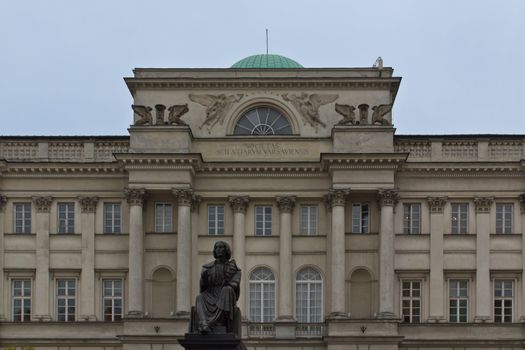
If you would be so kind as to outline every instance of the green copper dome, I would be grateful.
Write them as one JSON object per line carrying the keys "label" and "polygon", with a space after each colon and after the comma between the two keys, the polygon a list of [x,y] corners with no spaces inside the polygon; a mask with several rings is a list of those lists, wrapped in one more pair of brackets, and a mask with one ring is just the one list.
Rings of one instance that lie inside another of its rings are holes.
{"label": "green copper dome", "polygon": [[289,58],[280,55],[272,54],[260,54],[258,55],[253,55],[242,59],[237,62],[231,66],[231,68],[252,69],[287,69],[304,68],[301,64]]}

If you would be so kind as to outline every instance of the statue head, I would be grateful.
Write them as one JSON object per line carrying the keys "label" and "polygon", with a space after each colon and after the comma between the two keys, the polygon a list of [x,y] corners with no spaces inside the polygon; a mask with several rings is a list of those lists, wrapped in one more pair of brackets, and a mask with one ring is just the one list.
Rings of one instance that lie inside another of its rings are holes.
{"label": "statue head", "polygon": [[231,257],[231,249],[227,242],[221,241],[217,241],[214,246],[213,251],[213,255],[215,259],[222,258],[226,258],[228,261]]}

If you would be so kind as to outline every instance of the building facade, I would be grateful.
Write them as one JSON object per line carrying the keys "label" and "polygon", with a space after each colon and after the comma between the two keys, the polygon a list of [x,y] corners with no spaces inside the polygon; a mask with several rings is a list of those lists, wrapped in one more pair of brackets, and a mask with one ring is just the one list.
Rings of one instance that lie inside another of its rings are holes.
{"label": "building facade", "polygon": [[0,138],[0,327],[0,344],[6,348],[67,349],[178,349],[177,341],[187,330],[190,309],[199,291],[200,266],[212,260],[212,245],[220,239],[229,243],[243,275],[239,305],[243,315],[243,339],[249,349],[522,349],[525,342],[525,246],[525,200],[524,135],[395,135],[391,110],[401,81],[388,67],[325,69],[303,68],[296,62],[276,54],[249,57],[226,69],[137,69],[125,81],[134,101],[129,136],[99,137],[31,137],[5,136]]}

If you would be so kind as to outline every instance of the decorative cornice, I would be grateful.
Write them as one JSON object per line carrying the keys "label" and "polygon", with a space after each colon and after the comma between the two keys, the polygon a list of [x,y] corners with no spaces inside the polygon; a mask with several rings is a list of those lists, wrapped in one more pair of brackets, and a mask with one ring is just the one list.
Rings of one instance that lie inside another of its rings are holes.
{"label": "decorative cornice", "polygon": [[377,196],[378,198],[379,203],[381,207],[386,206],[391,206],[395,207],[399,199],[398,189],[380,189]]}
{"label": "decorative cornice", "polygon": [[53,199],[51,196],[42,196],[40,197],[33,197],[33,202],[35,206],[37,214],[38,213],[49,213]]}
{"label": "decorative cornice", "polygon": [[475,209],[477,213],[490,213],[492,202],[493,204],[494,198],[495,197],[475,197],[474,200]]}
{"label": "decorative cornice", "polygon": [[5,209],[7,201],[7,197],[4,195],[0,195],[0,212],[3,212]]}
{"label": "decorative cornice", "polygon": [[84,213],[95,213],[97,204],[99,200],[99,198],[95,196],[91,197],[85,196],[79,196],[78,198],[81,208],[81,212]]}
{"label": "decorative cornice", "polygon": [[325,197],[325,200],[329,201],[331,205],[331,207],[340,206],[344,206],[346,202],[346,200],[350,192],[350,189],[335,189],[333,188],[329,190],[329,194]]}
{"label": "decorative cornice", "polygon": [[326,154],[322,154],[321,161],[323,168],[327,170],[342,169],[390,169],[395,170],[400,168],[405,163],[409,153],[328,153]]}
{"label": "decorative cornice", "polygon": [[454,164],[454,161],[449,164],[437,163],[427,163],[410,162],[405,164],[399,173],[401,175],[409,176],[432,177],[499,177],[510,177],[523,176],[524,172],[524,168],[518,164],[480,164],[463,162]]}
{"label": "decorative cornice", "polygon": [[277,205],[279,209],[282,213],[291,213],[295,204],[296,200],[296,196],[277,196],[276,199]]}
{"label": "decorative cornice", "polygon": [[525,214],[525,194],[521,194],[519,197],[520,207],[522,215],[523,214]]}
{"label": "decorative cornice", "polygon": [[124,192],[128,203],[131,205],[135,205],[142,206],[147,195],[145,189],[141,188],[125,188]]}
{"label": "decorative cornice", "polygon": [[227,198],[234,212],[235,213],[239,213],[246,214],[246,212],[249,202],[249,197],[247,196],[231,196]]}
{"label": "decorative cornice", "polygon": [[106,175],[121,175],[125,173],[121,167],[116,162],[112,163],[107,162],[94,164],[92,163],[86,164],[71,162],[58,163],[46,162],[31,163],[11,162],[7,162],[7,165],[3,171],[4,176],[54,176],[61,175],[76,176],[95,175],[99,176]]}
{"label": "decorative cornice", "polygon": [[443,213],[444,206],[448,200],[448,197],[427,197],[427,199],[431,214],[432,213]]}

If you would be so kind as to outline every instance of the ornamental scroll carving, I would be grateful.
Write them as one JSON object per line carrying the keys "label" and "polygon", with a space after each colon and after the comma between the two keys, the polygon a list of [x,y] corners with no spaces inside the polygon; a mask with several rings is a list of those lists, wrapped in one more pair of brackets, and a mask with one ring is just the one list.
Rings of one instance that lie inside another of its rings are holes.
{"label": "ornamental scroll carving", "polygon": [[474,200],[475,209],[477,213],[490,213],[491,207],[494,200],[494,197],[475,197]]}
{"label": "ornamental scroll carving", "polygon": [[7,197],[3,195],[0,195],[0,212],[3,212],[5,209],[7,201]]}
{"label": "ornamental scroll carving", "polygon": [[99,200],[99,198],[95,196],[91,197],[83,196],[78,197],[78,198],[81,208],[81,212],[84,213],[95,213],[97,204]]}
{"label": "ornamental scroll carving", "polygon": [[391,206],[395,207],[399,199],[398,189],[380,189],[378,192],[378,200],[381,207],[384,206]]}
{"label": "ornamental scroll carving", "polygon": [[249,197],[247,196],[230,196],[228,199],[231,206],[234,212],[235,213],[239,213],[246,214],[246,212],[249,202]]}
{"label": "ornamental scroll carving", "polygon": [[206,107],[206,116],[205,120],[199,128],[201,129],[205,126],[208,126],[208,131],[212,128],[218,123],[222,125],[226,114],[229,111],[233,104],[239,102],[243,98],[243,94],[230,95],[228,96],[224,94],[214,95],[201,95],[189,94],[189,99],[194,102]]}
{"label": "ornamental scroll carving", "polygon": [[131,205],[137,205],[142,206],[146,197],[146,193],[145,189],[141,188],[126,188],[125,191],[124,190],[127,202]]}
{"label": "ornamental scroll carving", "polygon": [[521,194],[519,197],[520,207],[522,215],[523,214],[525,214],[525,194]]}
{"label": "ornamental scroll carving", "polygon": [[194,194],[193,190],[189,189],[173,189],[172,192],[173,194],[176,198],[179,206],[188,206],[193,210],[197,209],[201,201],[201,197]]}
{"label": "ornamental scroll carving", "polygon": [[296,196],[277,196],[276,199],[277,205],[280,211],[286,213],[291,213],[295,204],[296,200]]}
{"label": "ornamental scroll carving", "polygon": [[51,196],[44,196],[40,197],[33,197],[33,200],[36,210],[37,213],[49,213],[53,199]]}
{"label": "ornamental scroll carving", "polygon": [[319,113],[319,108],[324,105],[334,102],[338,99],[339,95],[335,94],[312,94],[302,93],[299,95],[290,95],[286,93],[281,95],[285,101],[290,102],[296,109],[303,119],[304,123],[307,123],[316,128],[320,125],[326,128],[326,124],[320,120]]}
{"label": "ornamental scroll carving", "polygon": [[351,190],[347,189],[330,189],[328,194],[325,198],[325,200],[329,203],[331,207],[340,206],[344,206],[346,202],[346,200]]}
{"label": "ornamental scroll carving", "polygon": [[427,197],[427,199],[431,214],[432,213],[443,213],[444,207],[448,199],[448,197]]}

